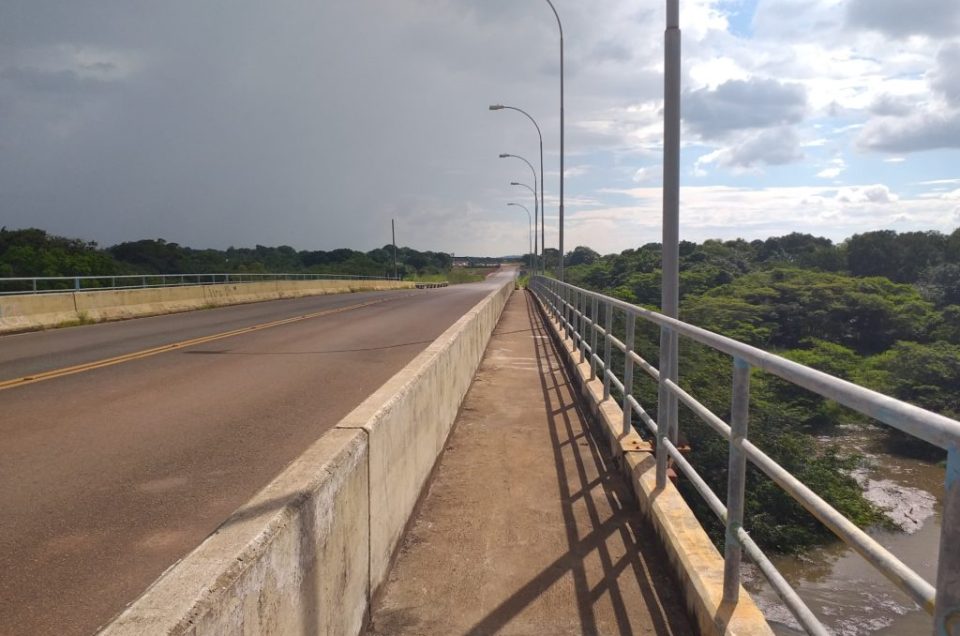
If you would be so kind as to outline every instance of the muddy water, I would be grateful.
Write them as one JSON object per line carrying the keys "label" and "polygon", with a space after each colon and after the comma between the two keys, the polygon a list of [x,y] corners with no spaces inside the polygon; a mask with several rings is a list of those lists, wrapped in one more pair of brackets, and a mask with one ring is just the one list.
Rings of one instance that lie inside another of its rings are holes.
{"label": "muddy water", "polygon": [[[845,636],[923,635],[932,633],[932,618],[852,550],[839,543],[807,551],[804,555],[775,557],[774,563],[823,623],[835,634]],[[883,454],[868,437],[852,436],[848,440],[871,459],[871,467],[857,475],[870,499],[887,509],[888,517],[903,530],[873,529],[869,534],[928,581],[935,584],[943,492],[944,468],[935,463]],[[804,633],[758,570],[747,566],[745,585],[764,612],[776,633],[784,636]]]}

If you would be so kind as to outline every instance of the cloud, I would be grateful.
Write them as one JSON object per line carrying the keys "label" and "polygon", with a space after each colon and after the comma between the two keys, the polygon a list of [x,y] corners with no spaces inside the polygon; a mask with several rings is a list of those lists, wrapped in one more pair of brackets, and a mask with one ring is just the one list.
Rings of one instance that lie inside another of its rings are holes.
{"label": "cloud", "polygon": [[639,168],[635,173],[632,180],[637,183],[661,183],[663,175],[662,165],[656,165]]}
{"label": "cloud", "polygon": [[26,67],[10,67],[0,71],[0,81],[8,82],[18,89],[29,92],[64,94],[72,94],[93,92],[107,87],[110,83],[95,77],[85,77],[73,70],[64,70],[48,71]]}
{"label": "cloud", "polygon": [[897,201],[899,197],[891,192],[887,186],[882,184],[876,184],[867,186],[858,186],[840,189],[835,196],[835,200],[840,203],[861,204],[885,204]]}
{"label": "cloud", "polygon": [[[844,187],[824,186],[741,188],[725,186],[689,186],[681,188],[681,239],[699,241],[709,238],[734,239],[760,239],[792,232],[806,232],[840,241],[856,233],[882,228],[903,231],[938,229],[947,232],[952,231],[959,221],[952,216],[958,202],[950,199],[901,198],[896,195],[884,183]],[[608,223],[617,229],[616,243],[608,249],[633,247],[658,238],[661,191],[655,187],[638,187],[616,192],[634,200],[635,204],[596,209],[576,215],[585,223]]]}
{"label": "cloud", "polygon": [[960,109],[956,110],[919,112],[904,118],[884,117],[874,119],[867,123],[858,136],[856,142],[861,149],[895,153],[905,153],[944,148],[960,148]]}
{"label": "cloud", "polygon": [[566,178],[574,178],[578,177],[583,176],[590,172],[591,166],[587,165],[577,165],[575,166],[565,167],[564,173]]}
{"label": "cloud", "polygon": [[733,131],[755,128],[766,128],[796,123],[802,120],[807,110],[806,93],[803,85],[782,83],[775,80],[754,78],[749,80],[730,80],[720,85],[714,90],[706,88],[690,92],[686,96],[683,113],[684,120],[693,132],[705,139],[721,138]]}
{"label": "cloud", "polygon": [[846,25],[851,28],[877,31],[891,37],[904,38],[914,35],[939,36],[951,36],[960,31],[960,4],[955,0],[891,0],[851,0],[847,6],[846,17]]}
{"label": "cloud", "polygon": [[[937,56],[938,68],[933,72],[931,83],[932,88],[942,95],[950,105],[960,107],[960,43],[956,42],[942,47]],[[956,3],[959,8],[960,3]]]}
{"label": "cloud", "polygon": [[896,96],[884,94],[877,97],[868,109],[872,114],[880,116],[907,116],[916,109],[916,101],[903,96]]}
{"label": "cloud", "polygon": [[721,148],[698,158],[695,165],[695,170],[699,176],[704,176],[707,166],[714,164],[739,171],[759,169],[763,166],[783,165],[795,162],[803,158],[799,139],[795,131],[789,127],[764,130],[749,133],[741,137],[732,145]]}
{"label": "cloud", "polygon": [[842,157],[836,157],[829,162],[828,166],[817,173],[817,177],[828,179],[834,179],[844,172],[847,167],[846,163]]}
{"label": "cloud", "polygon": [[[928,75],[930,90],[942,98],[919,102],[909,97],[884,95],[877,99],[869,110],[877,116],[867,122],[856,139],[857,146],[861,149],[895,153],[902,153],[947,148],[960,148],[960,43],[949,43],[941,47],[936,58],[936,66]],[[960,12],[960,3],[956,4]]]}
{"label": "cloud", "polygon": [[[495,159],[502,151],[537,158],[537,134],[520,113],[489,113],[485,105],[500,101],[523,108],[538,120],[543,133],[548,221],[555,220],[558,189],[557,27],[546,3],[445,0],[288,0],[283,11],[252,0],[235,0],[227,13],[217,4],[172,0],[156,5],[109,0],[75,3],[46,0],[6,0],[11,9],[0,22],[0,145],[10,161],[0,162],[0,183],[7,226],[38,225],[62,234],[110,243],[155,235],[191,245],[289,244],[299,248],[370,247],[389,241],[390,218],[397,218],[398,237],[416,247],[468,253],[495,253],[503,240],[524,243],[524,222],[502,204],[517,196],[506,183],[524,176],[524,167]],[[730,210],[712,217],[708,205],[685,219],[685,230],[714,234],[725,219],[738,219],[737,202],[756,203],[756,232],[794,196],[771,194],[765,167],[803,161],[795,170],[771,170],[777,177],[818,187],[797,214],[806,228],[831,228],[840,207],[870,209],[858,223],[887,223],[874,203],[839,203],[823,188],[839,153],[849,165],[844,175],[869,175],[878,163],[848,151],[851,140],[862,134],[868,145],[914,147],[900,137],[931,126],[930,139],[942,138],[957,98],[956,47],[928,37],[898,39],[846,24],[847,0],[684,0],[681,5],[684,40],[684,169],[716,172],[715,182],[732,173],[761,192],[704,197]],[[566,147],[569,178],[588,162],[593,169],[566,182],[566,207],[599,210],[596,220],[570,227],[566,242],[606,249],[613,243],[653,240],[660,232],[600,231],[603,212],[624,204],[601,189],[657,184],[662,143],[662,7],[633,0],[608,0],[599,12],[594,3],[560,2],[566,35]],[[913,162],[885,172],[904,182],[952,176],[955,151],[933,166]],[[749,35],[732,13],[757,4]],[[900,15],[907,22],[916,20],[914,4],[900,0]],[[948,222],[950,212],[938,207],[938,223]],[[659,193],[649,218],[659,220]],[[903,200],[883,205],[909,208]]]}

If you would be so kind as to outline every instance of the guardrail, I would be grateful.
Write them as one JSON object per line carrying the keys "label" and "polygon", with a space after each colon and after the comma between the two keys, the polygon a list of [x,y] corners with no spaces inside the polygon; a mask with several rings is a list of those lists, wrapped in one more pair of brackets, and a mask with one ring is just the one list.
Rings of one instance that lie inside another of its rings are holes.
{"label": "guardrail", "polygon": [[[606,400],[614,386],[621,392],[625,427],[632,426],[634,413],[656,439],[657,488],[666,486],[668,458],[672,459],[726,527],[724,563],[724,602],[735,604],[739,595],[741,558],[743,551],[756,564],[806,631],[817,636],[830,634],[749,535],[743,524],[746,465],[748,460],[934,617],[934,634],[960,635],[960,422],[914,406],[734,340],[626,302],[542,276],[532,278],[531,287],[577,347],[581,363],[589,360],[592,378],[602,378]],[[948,451],[945,495],[936,588],[897,558],[748,440],[751,368],[760,369]],[[660,328],[662,369],[677,369],[677,349],[670,344],[678,334],[733,357],[733,381],[730,425],[722,420],[671,379],[675,374],[657,370],[635,351],[635,330],[638,317]],[[720,500],[677,447],[677,406],[678,400],[729,442],[729,466],[726,503]],[[649,415],[634,396],[634,366],[643,370],[658,383],[657,422]],[[624,353],[622,380],[613,370],[612,348]],[[613,335],[614,319],[624,321],[624,342]],[[598,338],[602,338],[602,353],[598,348]]]}
{"label": "guardrail", "polygon": [[429,289],[445,287],[449,286],[449,282],[416,282],[414,286],[418,289]]}
{"label": "guardrail", "polygon": [[252,282],[260,282],[274,280],[396,280],[393,276],[373,276],[328,274],[252,273],[206,273],[202,274],[87,276],[61,277],[0,277],[0,295],[26,294],[109,290],[233,283]]}

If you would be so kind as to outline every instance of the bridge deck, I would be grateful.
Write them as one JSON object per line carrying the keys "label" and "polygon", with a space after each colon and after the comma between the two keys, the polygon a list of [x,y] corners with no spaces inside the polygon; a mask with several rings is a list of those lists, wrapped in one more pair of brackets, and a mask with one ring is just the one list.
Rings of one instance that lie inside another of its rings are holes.
{"label": "bridge deck", "polygon": [[373,609],[368,635],[489,634],[693,634],[680,593],[652,530],[641,520],[628,485],[609,463],[606,446],[596,443],[584,414],[570,390],[568,375],[531,299],[519,291],[511,297],[468,394],[426,497],[403,543],[389,579]]}

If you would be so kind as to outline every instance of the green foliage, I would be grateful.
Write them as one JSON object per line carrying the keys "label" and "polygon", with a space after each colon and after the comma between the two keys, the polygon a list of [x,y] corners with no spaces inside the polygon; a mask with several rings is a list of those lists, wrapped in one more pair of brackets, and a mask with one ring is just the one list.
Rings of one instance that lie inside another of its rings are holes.
{"label": "green foliage", "polygon": [[49,235],[45,231],[37,229],[11,230],[0,228],[0,276],[7,277],[76,276],[95,275],[113,275],[121,272],[121,267],[109,255],[98,249],[95,243]]}
{"label": "green foliage", "polygon": [[859,382],[873,389],[955,419],[960,417],[960,404],[956,398],[960,385],[960,345],[941,342],[926,344],[914,342],[897,342],[892,348],[878,355],[868,358],[856,377]]}
{"label": "green foliage", "polygon": [[938,232],[911,232],[899,234],[890,230],[885,230],[855,235],[847,241],[847,261],[850,272],[857,276],[882,276],[896,282],[911,283],[918,281],[924,271],[943,262],[947,257],[948,237]]}
{"label": "green foliage", "polygon": [[[960,391],[960,229],[947,236],[934,232],[870,232],[836,246],[827,239],[796,233],[763,241],[706,241],[702,244],[682,243],[680,251],[681,319],[783,355],[789,359],[956,418]],[[866,500],[850,472],[861,465],[861,458],[830,441],[840,425],[864,425],[867,418],[772,375],[754,372],[752,382],[750,440],[860,526],[886,523],[883,512]],[[753,466],[748,469],[746,512],[750,534],[767,548],[793,552],[833,536],[814,518]],[[660,244],[651,244],[567,267],[568,281],[634,303],[656,308],[660,303]],[[730,358],[681,337],[679,383],[717,415],[729,422]],[[728,443],[682,405],[679,412],[681,437],[689,444],[691,462],[721,498],[726,488]],[[678,482],[700,519],[720,542],[723,531],[692,486],[683,478]],[[637,341],[642,357],[657,366],[658,332],[638,322]],[[656,416],[657,385],[640,373],[633,391],[650,415]],[[886,430],[897,451],[913,453],[902,437]],[[621,374],[623,359],[614,352],[613,368]],[[618,321],[613,332],[621,338],[624,326]]]}
{"label": "green foliage", "polygon": [[913,286],[896,284],[884,278],[858,278],[836,274],[797,269],[777,268],[745,275],[728,285],[722,286],[684,303],[682,313],[685,320],[758,346],[778,348],[798,348],[801,342],[810,338],[818,338],[848,347],[862,353],[873,353],[884,350],[898,340],[924,339],[937,319],[934,307],[922,298]]}
{"label": "green foliage", "polygon": [[593,263],[600,258],[599,254],[590,248],[583,246],[578,246],[571,253],[566,256],[564,261],[565,267],[587,264],[588,265]]}

